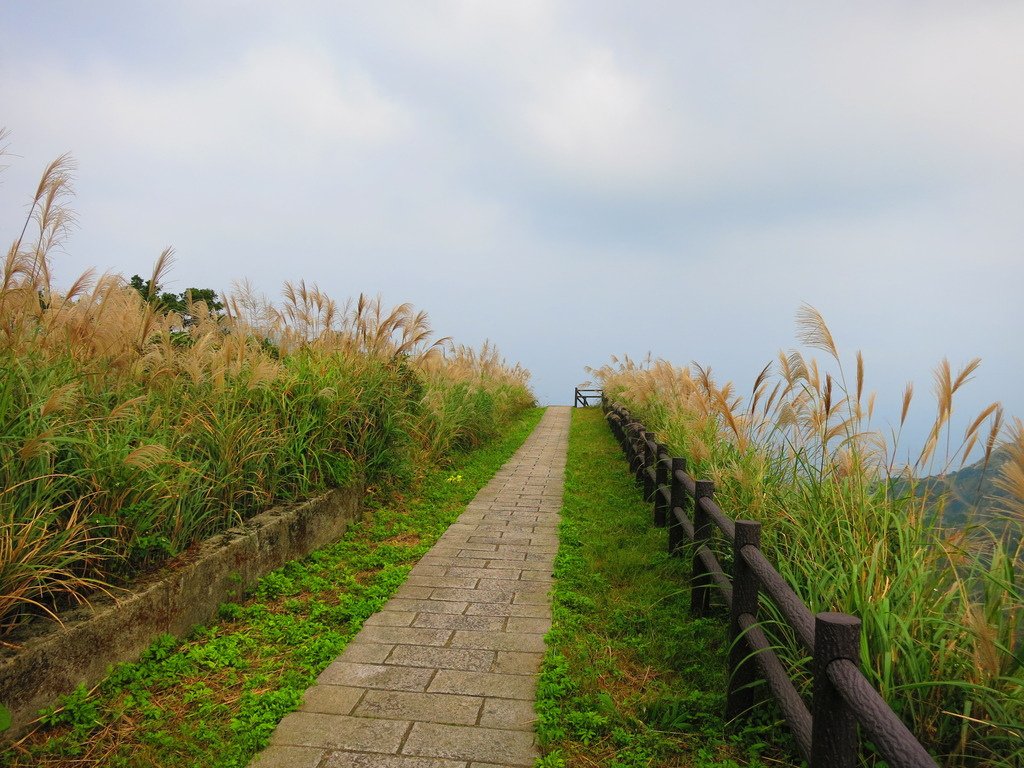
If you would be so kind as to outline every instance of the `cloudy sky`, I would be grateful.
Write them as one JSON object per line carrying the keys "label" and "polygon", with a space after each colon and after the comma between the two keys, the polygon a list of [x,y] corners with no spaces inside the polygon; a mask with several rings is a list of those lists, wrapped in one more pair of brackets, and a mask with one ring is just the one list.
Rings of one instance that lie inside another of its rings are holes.
{"label": "cloudy sky", "polygon": [[[165,245],[179,254],[169,290],[195,285],[226,289],[242,277],[273,297],[285,279],[306,278],[340,300],[364,292],[427,309],[438,332],[475,345],[487,338],[530,369],[541,402],[568,402],[587,365],[602,365],[614,354],[702,362],[745,389],[777,350],[795,346],[794,314],[803,301],[821,309],[848,358],[863,349],[869,384],[888,408],[911,378],[926,395],[933,366],[946,355],[955,366],[981,355],[984,364],[958,405],[964,416],[995,399],[1024,417],[1024,341],[1024,4],[1017,2],[535,2],[315,2],[3,0],[0,6],[0,124],[11,130],[9,167],[0,177],[0,241],[15,238],[42,167],[65,150],[76,157],[78,226],[56,263],[58,282],[68,283],[86,267],[145,275]],[[920,423],[930,423],[934,403],[923,395],[915,404]]]}

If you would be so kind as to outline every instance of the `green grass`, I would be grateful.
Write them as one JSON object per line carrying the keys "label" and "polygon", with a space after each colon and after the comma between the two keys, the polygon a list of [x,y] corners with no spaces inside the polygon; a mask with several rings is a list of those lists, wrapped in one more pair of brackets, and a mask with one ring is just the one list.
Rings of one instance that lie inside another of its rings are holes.
{"label": "green grass", "polygon": [[788,755],[764,744],[787,740],[774,722],[752,723],[743,732],[727,732],[723,721],[726,655],[725,625],[721,618],[689,620],[688,559],[667,557],[666,531],[652,526],[650,506],[643,502],[599,409],[580,409],[573,411],[559,552],[555,561],[554,622],[550,634],[538,694],[538,731],[544,753],[537,768],[568,766],[604,766],[611,767],[789,765]]}
{"label": "green grass", "polygon": [[[821,366],[796,352],[780,356],[774,374],[765,368],[745,400],[729,382],[719,387],[702,367],[680,368],[659,360],[648,368],[625,364],[598,372],[606,397],[622,405],[677,456],[686,457],[691,475],[714,482],[716,501],[728,516],[762,522],[761,549],[812,613],[837,610],[861,618],[860,665],[865,676],[938,763],[949,768],[1019,768],[1024,762],[1024,542],[1020,534],[1024,516],[1024,430],[1017,420],[1004,445],[1008,458],[995,480],[1008,494],[991,502],[1001,517],[999,527],[982,517],[963,529],[943,527],[927,493],[918,493],[917,469],[938,465],[949,469],[970,454],[968,446],[982,440],[994,463],[1001,433],[998,406],[983,410],[962,437],[948,425],[955,390],[973,373],[973,362],[954,377],[946,361],[935,372],[937,415],[930,442],[914,466],[900,469],[893,458],[903,452],[896,434],[891,445],[870,423],[872,395],[865,395],[861,357],[848,390],[840,359],[820,330],[812,346],[828,349],[832,360]],[[805,651],[781,622],[761,623],[798,690],[809,700],[812,686]],[[860,756],[864,765],[885,765],[867,741]],[[771,601],[762,600],[762,619],[779,616]]]}
{"label": "green grass", "polygon": [[218,300],[212,291],[192,291],[210,301],[185,302],[158,289],[174,259],[170,248],[159,256],[148,281],[89,270],[66,288],[52,283],[52,260],[71,220],[71,160],[66,154],[48,166],[29,204],[21,236],[8,248],[0,275],[0,638],[18,633],[19,625],[46,619],[100,591],[130,584],[202,541],[277,503],[306,498],[332,488],[363,482],[410,493],[422,475],[453,453],[470,449],[499,434],[522,410],[535,404],[525,368],[508,364],[490,342],[476,349],[435,338],[427,315],[406,302],[388,309],[379,296],[339,303],[306,281],[286,282],[277,306],[241,286]]}
{"label": "green grass", "polygon": [[426,552],[500,466],[514,453],[539,421],[542,411],[534,408],[518,419],[505,435],[427,475],[418,496],[376,507],[340,541],[266,575],[245,603],[222,605],[218,623],[197,629],[181,642],[169,636],[157,639],[138,663],[119,665],[93,692],[80,688],[44,715],[42,728],[0,757],[0,766],[63,766],[96,764],[116,768],[132,766],[206,766],[222,768],[244,765],[264,745],[281,717],[299,706],[304,691],[405,579],[412,565]]}

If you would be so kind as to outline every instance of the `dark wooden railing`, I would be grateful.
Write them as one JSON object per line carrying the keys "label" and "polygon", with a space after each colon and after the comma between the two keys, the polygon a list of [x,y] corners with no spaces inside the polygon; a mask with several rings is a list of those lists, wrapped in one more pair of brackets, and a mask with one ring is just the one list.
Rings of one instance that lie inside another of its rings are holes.
{"label": "dark wooden railing", "polygon": [[[715,586],[730,612],[729,680],[725,715],[728,721],[752,709],[758,671],[781,709],[799,748],[812,768],[852,768],[857,765],[860,748],[858,724],[891,768],[934,768],[938,765],[865,677],[859,668],[861,620],[849,614],[825,612],[814,616],[760,550],[760,523],[748,520],[732,520],[715,504],[713,482],[696,480],[686,473],[686,459],[669,456],[667,449],[624,408],[605,402],[606,417],[628,460],[646,501],[653,502],[653,524],[668,528],[668,551],[678,556],[685,539],[692,543],[691,614],[702,617],[709,609]],[[757,620],[761,594],[770,598],[805,650],[811,654],[812,693],[810,709],[797,690]],[[732,575],[727,574],[713,551],[714,532],[717,527],[732,549]]]}
{"label": "dark wooden railing", "polygon": [[590,405],[590,400],[594,400],[598,404],[603,404],[603,390],[599,389],[581,389],[577,387],[574,393],[574,407]]}

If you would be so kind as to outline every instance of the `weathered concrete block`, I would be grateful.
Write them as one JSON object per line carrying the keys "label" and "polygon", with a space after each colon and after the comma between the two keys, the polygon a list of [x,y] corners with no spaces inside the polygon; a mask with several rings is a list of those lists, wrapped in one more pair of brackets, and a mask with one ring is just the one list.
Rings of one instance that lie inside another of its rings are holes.
{"label": "weathered concrete block", "polygon": [[445,694],[372,690],[367,692],[354,713],[361,717],[442,723],[472,725],[476,723],[483,702],[482,698]]}
{"label": "weathered concrete block", "polygon": [[286,715],[271,737],[271,746],[283,745],[369,752],[397,753],[402,740],[409,728],[409,722],[361,718],[299,711]]}
{"label": "weathered concrete block", "polygon": [[183,565],[160,572],[115,599],[97,598],[91,607],[79,608],[62,616],[63,626],[37,619],[4,639],[12,646],[0,649],[0,702],[12,712],[13,726],[2,735],[7,738],[17,736],[40,710],[81,683],[91,685],[103,678],[112,664],[136,659],[159,634],[168,633],[180,636],[214,617],[220,604],[237,599],[261,576],[293,559],[340,539],[349,525],[361,515],[363,490],[357,488],[332,491],[309,502],[271,509],[204,543]]}
{"label": "weathered concrete block", "polygon": [[403,753],[412,755],[474,760],[516,766],[532,766],[539,755],[532,733],[516,730],[506,730],[415,722],[402,749]]}

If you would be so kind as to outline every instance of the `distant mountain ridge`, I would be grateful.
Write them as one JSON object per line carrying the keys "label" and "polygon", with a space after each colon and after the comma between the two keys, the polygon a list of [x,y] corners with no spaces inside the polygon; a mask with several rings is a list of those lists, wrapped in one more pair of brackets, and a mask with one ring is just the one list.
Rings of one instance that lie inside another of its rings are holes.
{"label": "distant mountain ridge", "polygon": [[[1002,465],[1010,458],[1005,450],[995,450],[987,463],[982,459],[953,472],[928,477],[918,480],[915,487],[915,496],[929,498],[929,507],[941,513],[943,526],[961,528],[970,523],[983,523],[995,529],[1003,527],[999,524],[1005,515],[1003,502],[1011,498],[1008,492],[996,486],[995,481]],[[897,493],[905,489],[907,481],[899,481],[893,485]]]}

